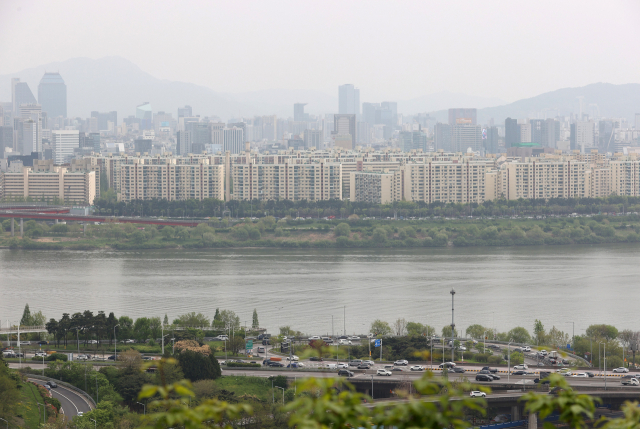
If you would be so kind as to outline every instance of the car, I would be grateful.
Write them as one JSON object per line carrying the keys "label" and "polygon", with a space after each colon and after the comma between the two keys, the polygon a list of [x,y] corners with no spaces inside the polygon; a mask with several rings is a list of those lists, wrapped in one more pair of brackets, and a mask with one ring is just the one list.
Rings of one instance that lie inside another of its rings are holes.
{"label": "car", "polygon": [[406,370],[400,367],[394,367],[390,370],[393,371],[404,371]]}
{"label": "car", "polygon": [[593,378],[595,375],[594,373],[590,372],[585,372],[585,373],[589,378]]}
{"label": "car", "polygon": [[370,365],[364,361],[357,366],[357,369],[363,369],[365,370],[370,369]]}
{"label": "car", "polygon": [[496,368],[491,368],[487,366],[486,366],[481,369],[484,371],[488,371],[492,373],[497,373],[498,369]]}
{"label": "car", "polygon": [[582,372],[581,373],[577,373],[573,375],[572,376],[572,377],[581,378],[588,378],[588,375],[586,373]]}
{"label": "car", "polygon": [[[226,365],[226,361],[225,360],[221,360],[220,362],[219,360],[219,365]],[[264,362],[263,363],[264,365]]]}
{"label": "car", "polygon": [[286,366],[287,368],[291,367],[292,368],[304,368],[304,363],[300,362],[292,362]]}
{"label": "car", "polygon": [[492,419],[491,419],[490,423],[494,423],[492,424],[499,423],[506,423],[510,421],[511,420],[510,415],[502,414],[500,415],[498,415]]}
{"label": "car", "polygon": [[42,351],[39,351],[35,353],[35,357],[46,357],[47,355],[47,353]]}
{"label": "car", "polygon": [[77,360],[88,360],[88,359],[87,355],[83,354],[81,354],[76,357]]}
{"label": "car", "polygon": [[376,373],[379,376],[391,376],[392,374],[392,372],[388,370],[384,369],[378,369]]}
{"label": "car", "polygon": [[56,388],[58,387],[56,383],[53,381],[48,381],[44,384],[50,387],[51,388]]}
{"label": "car", "polygon": [[369,366],[373,366],[376,364],[373,361],[369,360],[363,360],[363,362],[368,364]]}
{"label": "car", "polygon": [[323,358],[321,357],[313,356],[308,360],[313,361],[318,361],[322,362],[323,360]]}
{"label": "car", "polygon": [[568,391],[572,391],[572,389],[565,389],[558,386],[554,387],[549,391],[550,396],[551,395],[557,395],[566,390]]}
{"label": "car", "polygon": [[338,363],[337,366],[338,369],[346,369],[350,366],[346,363]]}
{"label": "car", "polygon": [[320,340],[322,338],[318,336],[312,336],[307,339],[310,341]]}
{"label": "car", "polygon": [[454,369],[453,367],[453,372],[456,373],[465,373],[466,370],[464,368],[460,367],[455,367]]}
{"label": "car", "polygon": [[343,345],[352,345],[352,342],[350,340],[346,339],[340,339],[338,343],[338,344]]}
{"label": "car", "polygon": [[88,344],[98,344],[98,341],[96,340],[90,340],[89,339]]}
{"label": "car", "polygon": [[462,351],[466,351],[467,350],[465,346],[460,345],[458,348],[458,350]]}
{"label": "car", "polygon": [[628,369],[623,367],[619,367],[612,370],[612,372],[617,373],[628,373],[629,371]]}
{"label": "car", "polygon": [[496,374],[492,373],[488,374],[494,379],[492,380],[500,380],[500,376]]}
{"label": "car", "polygon": [[19,344],[22,345],[29,345],[32,343],[29,341],[20,341]]}
{"label": "car", "polygon": [[358,359],[354,359],[349,362],[349,366],[356,366],[356,367],[362,363],[362,360]]}
{"label": "car", "polygon": [[477,381],[482,381],[491,382],[493,381],[493,377],[489,374],[485,374],[477,373],[475,379]]}
{"label": "car", "polygon": [[409,370],[414,371],[423,371],[424,369],[424,367],[420,365],[415,365],[409,368],[411,369]]}
{"label": "car", "polygon": [[114,360],[115,362],[116,358],[115,355],[112,355],[108,357],[107,360]]}
{"label": "car", "polygon": [[349,340],[360,341],[361,338],[358,336],[352,336],[348,338]]}
{"label": "car", "polygon": [[285,367],[285,365],[283,363],[274,361],[269,361],[267,364],[267,366],[276,367]]}
{"label": "car", "polygon": [[620,382],[624,385],[631,385],[636,386],[640,385],[640,383],[637,378],[632,378],[628,379],[624,379]]}
{"label": "car", "polygon": [[453,368],[457,365],[453,362],[446,362],[439,365],[440,370],[441,369],[444,368]]}
{"label": "car", "polygon": [[528,368],[529,367],[525,364],[514,365],[514,370],[527,370]]}
{"label": "car", "polygon": [[135,340],[133,339],[127,339],[126,341],[125,339],[125,344],[134,344],[135,342]]}
{"label": "car", "polygon": [[339,336],[338,339],[347,339],[350,337],[343,335],[341,336]]}
{"label": "car", "polygon": [[346,369],[342,369],[338,371],[338,376],[353,377],[354,375],[354,373],[353,372]]}
{"label": "car", "polygon": [[299,357],[295,355],[290,356],[292,357],[286,357],[286,360],[297,361],[299,360]]}
{"label": "car", "polygon": [[549,353],[545,350],[540,350],[539,353],[541,356],[547,356],[548,354]]}
{"label": "car", "polygon": [[525,352],[531,352],[531,347],[529,346],[525,346],[521,348],[523,349],[522,350]]}
{"label": "car", "polygon": [[83,412],[79,411],[78,410],[77,415],[78,417],[82,417],[83,416]]}
{"label": "car", "polygon": [[512,371],[511,375],[526,375],[527,373],[527,371],[521,370],[515,370],[517,371]]}
{"label": "car", "polygon": [[398,360],[394,362],[394,365],[401,366],[406,366],[408,365],[408,361],[406,360]]}
{"label": "car", "polygon": [[47,345],[50,343],[47,341],[40,341],[36,344],[41,345]]}
{"label": "car", "polygon": [[470,397],[486,397],[486,393],[485,392],[477,391],[471,391],[470,393]]}
{"label": "car", "polygon": [[271,339],[263,339],[261,344],[266,346],[267,345],[271,345],[270,340]]}

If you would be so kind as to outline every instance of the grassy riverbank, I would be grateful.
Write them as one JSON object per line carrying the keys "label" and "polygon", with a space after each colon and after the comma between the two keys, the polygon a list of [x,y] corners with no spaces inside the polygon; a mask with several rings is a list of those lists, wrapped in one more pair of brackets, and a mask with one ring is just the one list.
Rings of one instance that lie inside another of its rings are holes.
{"label": "grassy riverbank", "polygon": [[344,220],[304,220],[282,219],[277,222],[271,217],[255,220],[238,220],[234,226],[216,227],[202,224],[195,228],[143,226],[137,227],[131,224],[89,225],[85,236],[79,224],[49,226],[35,221],[25,222],[25,238],[11,237],[9,232],[0,233],[0,247],[61,250],[87,250],[108,248],[121,250],[138,249],[193,248],[377,248],[500,246],[591,244],[631,242],[640,242],[640,215],[616,216],[596,215],[579,217],[519,218],[436,218],[393,220],[360,219],[354,216]]}

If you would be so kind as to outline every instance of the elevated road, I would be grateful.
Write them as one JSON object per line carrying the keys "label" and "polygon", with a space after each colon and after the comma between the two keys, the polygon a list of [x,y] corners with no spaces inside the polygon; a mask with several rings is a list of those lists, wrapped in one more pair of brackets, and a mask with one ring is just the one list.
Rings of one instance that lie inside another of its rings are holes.
{"label": "elevated road", "polygon": [[148,224],[170,226],[175,226],[194,227],[201,223],[208,223],[206,219],[183,220],[154,218],[114,216],[92,215],[75,215],[68,213],[49,213],[36,210],[32,210],[26,211],[22,210],[18,211],[0,209],[0,218],[16,218],[29,219],[52,220],[59,220],[80,222],[119,223]]}
{"label": "elevated road", "polygon": [[[91,405],[81,396],[77,393],[60,385],[57,386],[59,387],[50,389],[52,396],[60,401],[63,414],[71,419],[80,412],[86,413],[92,409]],[[43,386],[46,382],[42,380],[29,378],[31,379],[28,380]]]}

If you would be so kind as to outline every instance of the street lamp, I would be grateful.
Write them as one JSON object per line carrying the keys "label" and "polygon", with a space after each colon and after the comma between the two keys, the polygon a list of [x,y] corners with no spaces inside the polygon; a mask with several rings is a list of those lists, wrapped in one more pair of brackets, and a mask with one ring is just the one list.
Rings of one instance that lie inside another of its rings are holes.
{"label": "street lamp", "polygon": [[508,383],[510,380],[510,346],[512,342],[514,342],[515,341],[511,338],[508,343]]}
{"label": "street lamp", "polygon": [[117,361],[117,342],[116,331],[116,327],[120,326],[120,324],[116,324],[114,327],[114,339],[115,355],[114,360]]}
{"label": "street lamp", "polygon": [[274,386],[277,388],[281,389],[283,393],[283,406],[284,404],[284,395],[285,389],[279,386]]}
{"label": "street lamp", "polygon": [[455,350],[454,343],[455,333],[454,312],[454,299],[455,291],[452,287],[450,293],[452,297],[452,313],[451,334],[452,338],[451,343],[452,348],[451,352],[452,358],[451,360],[453,363],[454,359],[454,348]]}
{"label": "street lamp", "polygon": [[603,345],[604,353],[604,365],[603,370],[604,374],[605,390],[606,390],[606,352],[606,344],[605,342],[601,342],[599,343]]}
{"label": "street lamp", "polygon": [[94,422],[94,429],[97,428],[97,424],[96,420],[90,418],[90,420]]}
{"label": "street lamp", "polygon": [[9,428],[8,423],[8,421],[4,419],[0,418],[0,420],[5,421],[6,423],[6,429],[7,429]]}
{"label": "street lamp", "polygon": [[568,323],[572,323],[573,328],[572,329],[572,340],[571,347],[572,345],[572,350],[575,351],[575,322],[565,322]]}
{"label": "street lamp", "polygon": [[146,415],[146,405],[144,403],[136,402],[138,404],[143,405],[144,409],[143,407],[143,415]]}

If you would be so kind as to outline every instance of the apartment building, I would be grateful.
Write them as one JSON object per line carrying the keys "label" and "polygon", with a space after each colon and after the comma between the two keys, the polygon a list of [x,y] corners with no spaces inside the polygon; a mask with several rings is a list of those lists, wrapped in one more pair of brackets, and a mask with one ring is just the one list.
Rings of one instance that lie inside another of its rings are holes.
{"label": "apartment building", "polygon": [[9,172],[3,173],[0,179],[0,198],[10,200],[31,198],[36,201],[54,201],[56,198],[61,201],[79,204],[92,204],[96,196],[95,191],[96,172],[92,171],[70,171],[66,167],[56,166],[46,171],[35,171],[30,167],[23,167],[22,172],[13,173]]}

